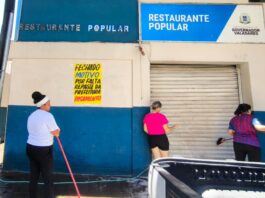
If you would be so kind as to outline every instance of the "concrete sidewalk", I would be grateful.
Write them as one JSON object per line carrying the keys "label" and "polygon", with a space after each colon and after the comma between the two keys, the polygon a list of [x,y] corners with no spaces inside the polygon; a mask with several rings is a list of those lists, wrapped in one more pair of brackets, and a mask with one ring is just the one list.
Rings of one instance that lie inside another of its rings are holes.
{"label": "concrete sidewalk", "polygon": [[[82,198],[144,198],[148,198],[147,189],[147,178],[142,177],[135,180],[123,181],[104,182],[103,180],[116,180],[122,178],[108,177],[101,177],[81,175],[76,175],[75,177],[77,181],[81,181],[85,184],[78,184],[81,195]],[[0,198],[28,198],[28,183],[15,183],[13,184],[0,182]],[[67,174],[55,174],[54,177],[55,186],[54,184],[55,196],[57,198],[64,198],[77,197],[75,191],[74,187],[72,183],[68,184],[56,184],[56,182],[71,182],[71,177]],[[29,177],[28,173],[2,173],[2,169],[0,169],[0,178],[4,180],[13,181],[28,181]],[[2,165],[3,148],[5,144],[0,144],[0,162]],[[39,198],[45,198],[43,195],[43,185],[39,185]],[[94,183],[88,183],[92,181],[97,181]]]}

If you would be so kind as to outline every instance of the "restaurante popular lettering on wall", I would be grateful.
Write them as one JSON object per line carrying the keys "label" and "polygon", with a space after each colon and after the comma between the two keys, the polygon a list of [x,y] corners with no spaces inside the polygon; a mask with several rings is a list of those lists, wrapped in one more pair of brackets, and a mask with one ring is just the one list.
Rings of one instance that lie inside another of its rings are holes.
{"label": "restaurante popular lettering on wall", "polygon": [[210,22],[209,15],[193,15],[173,14],[151,14],[151,12],[148,16],[149,22],[149,30],[162,30],[181,31],[188,31],[189,25],[188,23],[208,23]]}

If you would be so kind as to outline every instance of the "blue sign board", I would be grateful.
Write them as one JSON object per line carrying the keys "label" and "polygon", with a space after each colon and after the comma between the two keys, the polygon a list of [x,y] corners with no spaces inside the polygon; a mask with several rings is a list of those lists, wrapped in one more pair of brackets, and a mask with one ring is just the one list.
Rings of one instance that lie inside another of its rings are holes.
{"label": "blue sign board", "polygon": [[19,41],[61,41],[84,42],[90,41],[113,42],[138,42],[138,7],[137,0],[75,0],[23,0],[21,12],[21,16],[19,25],[18,38]]}
{"label": "blue sign board", "polygon": [[144,41],[184,41],[209,42],[216,41],[223,30],[236,7],[236,5],[224,5],[202,4],[141,4],[140,8],[141,10],[141,39]]}

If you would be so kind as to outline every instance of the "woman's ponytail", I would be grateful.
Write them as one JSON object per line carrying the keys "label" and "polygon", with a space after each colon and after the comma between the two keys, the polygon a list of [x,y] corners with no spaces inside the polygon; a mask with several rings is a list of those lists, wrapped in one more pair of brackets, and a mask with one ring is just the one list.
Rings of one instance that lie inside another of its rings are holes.
{"label": "woman's ponytail", "polygon": [[233,113],[238,116],[239,115],[243,113],[244,113],[248,112],[251,108],[252,107],[248,104],[245,103],[239,104],[235,112]]}

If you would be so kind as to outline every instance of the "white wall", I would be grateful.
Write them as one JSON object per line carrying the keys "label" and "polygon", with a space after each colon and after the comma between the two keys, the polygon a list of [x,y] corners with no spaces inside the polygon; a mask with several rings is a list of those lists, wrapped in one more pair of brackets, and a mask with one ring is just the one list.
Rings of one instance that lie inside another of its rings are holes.
{"label": "white wall", "polygon": [[[150,63],[177,64],[217,64],[236,65],[239,67],[241,80],[242,96],[243,101],[252,104],[255,110],[265,111],[265,93],[262,86],[265,82],[265,78],[263,76],[265,73],[265,44],[232,44],[210,43],[195,43],[151,42],[144,45],[146,49],[150,52],[146,66],[148,71]],[[246,4],[249,0],[175,0],[167,0],[163,1],[159,0],[142,0],[139,2],[152,3],[227,3]],[[150,84],[150,80],[148,76],[146,79],[146,84]],[[150,87],[146,88],[146,93],[150,93]],[[265,14],[265,3],[263,3],[263,9]]]}
{"label": "white wall", "polygon": [[74,64],[79,63],[101,63],[103,68],[103,78],[102,87],[103,85],[102,101],[102,105],[84,105],[87,106],[117,107],[123,107],[142,106],[142,101],[146,101],[141,84],[143,81],[141,66],[140,52],[137,44],[118,44],[96,43],[46,43],[12,42],[9,59],[12,63],[11,84],[10,91],[9,104],[14,105],[32,105],[31,92],[38,90],[48,95],[51,99],[54,106],[81,106],[73,104],[74,76]]}
{"label": "white wall", "polygon": [[[95,43],[67,43],[59,42],[55,43],[29,42],[13,42],[10,51],[9,61],[12,61],[12,72],[11,89],[9,95],[9,74],[5,86],[2,107],[8,104],[27,105],[33,104],[29,95],[35,90],[40,90],[49,95],[53,101],[53,105],[64,106],[73,106],[73,64],[82,61],[103,63],[103,78],[107,78],[107,81],[103,82],[103,102],[101,106],[131,107],[132,106],[148,106],[150,99],[150,64],[154,63],[187,64],[231,64],[239,66],[241,73],[243,102],[248,102],[253,104],[255,110],[265,111],[265,92],[262,85],[265,84],[265,58],[264,54],[265,50],[265,44],[232,44],[210,43],[186,43],[160,42],[146,43],[142,45],[145,55],[142,55],[139,49],[139,44]],[[196,1],[170,1],[163,2],[198,2]],[[144,2],[159,2],[154,0],[144,0]],[[215,1],[211,0],[210,2],[222,3],[226,1]],[[238,3],[245,3],[248,1],[232,1]],[[265,4],[263,4],[264,11],[265,13]],[[35,76],[30,76],[33,72]],[[208,2],[206,1],[197,1],[200,2]]]}
{"label": "white wall", "polygon": [[[264,88],[265,80],[264,76],[265,72],[265,58],[264,54],[265,50],[265,44],[223,44],[191,43],[174,43],[170,42],[158,43],[154,43],[146,44],[151,54],[148,54],[150,64],[151,63],[176,64],[206,64],[229,65],[238,65],[241,69],[241,74],[243,98],[243,102],[253,103],[254,110],[265,111],[265,93]],[[144,66],[149,68],[149,63]],[[146,92],[150,94],[150,90]]]}
{"label": "white wall", "polygon": [[4,74],[3,90],[2,94],[1,103],[1,107],[7,107],[9,102],[10,85],[10,81],[11,67],[12,62],[8,60],[6,70]]}
{"label": "white wall", "polygon": [[99,62],[104,65],[103,70],[103,98],[104,98],[102,106],[107,106],[124,107],[149,105],[150,97],[150,64],[154,63],[173,64],[215,64],[238,65],[241,69],[243,101],[252,103],[255,110],[265,110],[265,93],[263,85],[265,84],[265,55],[265,44],[231,44],[187,43],[177,43],[167,42],[161,43],[155,42],[142,45],[145,55],[141,55],[138,44],[134,44],[78,43],[28,43],[18,42],[12,44],[9,58],[12,62],[11,88],[9,104],[24,105],[28,105],[32,104],[30,94],[35,90],[40,90],[49,95],[52,99],[55,106],[73,106],[73,64],[80,62]]}
{"label": "white wall", "polygon": [[74,91],[74,65],[77,63],[102,63],[102,73],[103,77],[102,84],[102,106],[113,107],[132,107],[132,78],[131,71],[132,67],[130,61],[113,61],[103,60],[81,59],[71,60],[49,59],[40,59],[18,60],[14,60],[12,66],[11,87],[10,100],[10,104],[23,105],[32,105],[31,93],[37,90],[48,95],[51,99],[53,105],[60,106],[76,106],[73,101]]}

